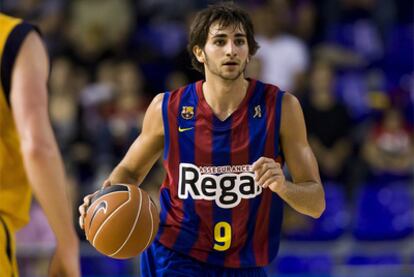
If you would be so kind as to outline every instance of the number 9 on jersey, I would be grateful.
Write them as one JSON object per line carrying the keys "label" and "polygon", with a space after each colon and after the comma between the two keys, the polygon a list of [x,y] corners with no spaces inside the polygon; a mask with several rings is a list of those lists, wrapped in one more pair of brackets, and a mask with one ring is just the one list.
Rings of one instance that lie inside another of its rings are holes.
{"label": "number 9 on jersey", "polygon": [[225,221],[221,221],[216,224],[214,228],[214,237],[215,241],[214,245],[214,249],[218,251],[224,251],[230,248],[231,242],[231,225]]}

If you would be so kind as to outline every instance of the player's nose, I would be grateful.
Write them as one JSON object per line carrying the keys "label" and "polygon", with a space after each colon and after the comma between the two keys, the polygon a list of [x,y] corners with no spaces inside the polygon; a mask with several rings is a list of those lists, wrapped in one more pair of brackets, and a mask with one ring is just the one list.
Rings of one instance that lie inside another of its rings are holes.
{"label": "player's nose", "polygon": [[232,40],[229,40],[227,44],[226,45],[225,49],[226,53],[226,56],[233,57],[235,57],[237,54],[237,48],[235,44]]}

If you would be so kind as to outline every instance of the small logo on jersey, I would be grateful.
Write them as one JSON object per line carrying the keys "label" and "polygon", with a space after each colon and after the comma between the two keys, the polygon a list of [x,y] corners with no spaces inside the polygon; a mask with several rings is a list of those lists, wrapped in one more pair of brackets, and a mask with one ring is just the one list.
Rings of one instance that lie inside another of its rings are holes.
{"label": "small logo on jersey", "polygon": [[183,132],[188,131],[194,128],[195,127],[181,128],[179,125],[178,130],[179,132]]}
{"label": "small logo on jersey", "polygon": [[256,107],[255,105],[253,118],[258,118],[256,117],[260,118],[262,117],[261,108],[260,104],[259,106],[258,104]]}
{"label": "small logo on jersey", "polygon": [[99,212],[99,211],[103,210],[103,213],[106,214],[107,210],[107,202],[105,201],[103,201],[99,203],[95,208],[92,216],[89,223],[90,223],[89,226],[91,226],[92,222],[95,217]]}
{"label": "small logo on jersey", "polygon": [[192,118],[193,118],[194,114],[194,107],[192,106],[183,106],[182,108],[181,115],[184,119],[188,120]]}
{"label": "small logo on jersey", "polygon": [[233,173],[224,173],[219,175],[209,174],[201,174],[201,169],[192,164],[186,163],[180,163],[179,170],[178,197],[181,199],[186,199],[190,196],[196,200],[204,200],[215,201],[218,207],[226,209],[234,208],[240,203],[242,199],[247,199],[254,198],[262,192],[262,188],[255,183],[254,178],[254,174],[251,172],[245,172],[237,174]]}

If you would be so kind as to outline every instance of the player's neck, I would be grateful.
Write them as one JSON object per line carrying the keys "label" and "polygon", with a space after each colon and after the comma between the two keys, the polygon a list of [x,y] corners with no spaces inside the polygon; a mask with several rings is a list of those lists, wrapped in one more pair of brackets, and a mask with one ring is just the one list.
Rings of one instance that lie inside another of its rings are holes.
{"label": "player's neck", "polygon": [[216,78],[212,79],[206,77],[206,82],[203,83],[203,91],[204,97],[207,102],[213,111],[219,119],[223,120],[230,116],[239,106],[243,100],[247,92],[249,82],[242,75],[236,80],[225,80]]}

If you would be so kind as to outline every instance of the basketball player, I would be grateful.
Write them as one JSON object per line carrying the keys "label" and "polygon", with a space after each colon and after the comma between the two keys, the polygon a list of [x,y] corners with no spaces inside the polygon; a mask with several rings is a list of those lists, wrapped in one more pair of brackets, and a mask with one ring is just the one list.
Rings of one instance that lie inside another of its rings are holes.
{"label": "basketball player", "polygon": [[32,189],[40,203],[56,236],[57,245],[49,269],[49,276],[80,276],[78,258],[79,254],[78,241],[73,225],[70,206],[65,190],[66,183],[63,165],[48,117],[47,94],[47,82],[49,71],[49,62],[45,48],[38,33],[35,28],[19,19],[13,18],[0,13],[0,70],[1,74],[0,93],[0,277],[17,277],[18,273],[15,255],[14,233],[28,222]]}
{"label": "basketball player", "polygon": [[[160,192],[160,227],[155,242],[141,255],[141,273],[145,276],[265,276],[264,267],[274,259],[278,251],[284,201],[299,212],[315,218],[319,217],[325,208],[324,193],[315,159],[307,140],[303,114],[298,101],[293,95],[283,92],[275,86],[244,77],[244,71],[247,64],[258,48],[254,36],[252,23],[247,14],[233,4],[216,4],[198,13],[192,25],[189,38],[189,48],[195,68],[205,74],[205,80],[156,96],[146,112],[142,132],[118,166],[112,172],[104,186],[119,183],[131,183],[139,185],[160,155],[164,157],[164,165],[167,175]],[[79,209],[81,226],[91,195],[88,195]],[[293,178],[293,182],[286,181],[282,168],[285,161]]]}

